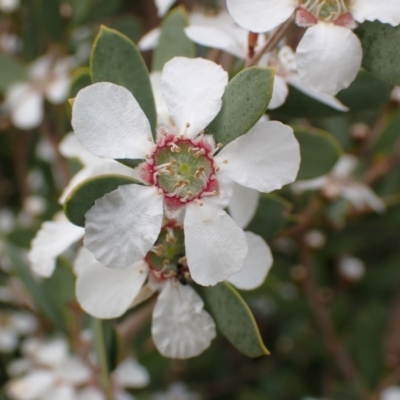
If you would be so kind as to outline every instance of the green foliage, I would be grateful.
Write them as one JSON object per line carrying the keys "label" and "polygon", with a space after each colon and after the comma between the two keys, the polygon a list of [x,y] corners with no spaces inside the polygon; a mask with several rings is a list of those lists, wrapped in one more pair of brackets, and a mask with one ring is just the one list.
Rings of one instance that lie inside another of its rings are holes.
{"label": "green foliage", "polygon": [[391,117],[388,122],[388,123],[382,131],[374,145],[374,150],[376,154],[380,157],[389,156],[400,144],[399,140],[400,124],[400,111],[396,111]]}
{"label": "green foliage", "polygon": [[270,354],[264,344],[253,316],[248,306],[236,290],[228,282],[224,282],[212,287],[208,287],[204,289],[206,301],[219,328],[226,338],[240,351],[249,357],[258,357]]}
{"label": "green foliage", "polygon": [[114,30],[102,26],[93,46],[91,60],[91,72],[93,82],[111,82],[125,87],[131,92],[148,118],[154,134],[157,122],[157,118],[154,100],[147,68],[135,44],[128,38],[122,34]]}
{"label": "green foliage", "polygon": [[23,65],[14,59],[4,54],[0,54],[0,91],[4,91],[12,84],[18,82],[23,82],[27,80],[27,72]]}
{"label": "green foliage", "polygon": [[399,68],[400,62],[400,26],[395,27],[375,21],[376,22],[365,22],[359,26],[356,32],[360,39],[363,47],[363,66],[373,74],[394,85],[400,85],[400,72]]}
{"label": "green foliage", "polygon": [[291,212],[292,206],[286,199],[274,194],[261,194],[258,207],[254,217],[247,229],[248,230],[261,236],[267,241],[271,239],[288,224],[288,216]]}
{"label": "green foliage", "polygon": [[69,220],[76,225],[84,227],[85,223],[85,214],[94,204],[96,200],[102,197],[106,194],[115,190],[121,185],[132,184],[141,184],[133,178],[125,176],[113,175],[103,175],[96,177],[90,178],[75,187],[73,191],[68,196],[64,204],[64,212]]}
{"label": "green foliage", "polygon": [[86,67],[79,67],[74,73],[72,77],[72,80],[70,90],[70,98],[75,98],[79,91],[84,88],[88,86],[92,83],[91,78],[90,72],[90,68]]}
{"label": "green foliage", "polygon": [[304,128],[295,129],[295,135],[300,144],[301,158],[301,163],[299,172],[296,180],[303,180],[315,178],[329,172],[340,157],[342,152],[339,144],[333,136],[327,132],[320,130],[308,130]]}
{"label": "green foliage", "polygon": [[313,98],[308,96],[294,87],[290,87],[288,98],[282,106],[277,109],[270,112],[272,117],[309,118],[324,118],[348,114],[380,107],[386,103],[390,97],[391,89],[390,85],[378,78],[365,71],[361,70],[353,83],[346,89],[338,93],[337,97],[343,104],[349,108],[349,112],[343,112],[335,109]]}
{"label": "green foliage", "polygon": [[57,42],[61,42],[63,40],[65,27],[66,27],[66,21],[62,17],[60,13],[60,4],[58,0],[41,0],[41,4],[42,18],[43,25],[52,39]]}
{"label": "green foliage", "polygon": [[225,90],[223,97],[223,104],[219,113],[216,117],[205,130],[206,132],[214,135],[216,141],[225,145],[246,133],[256,124],[266,111],[272,95],[274,75],[274,70],[260,67],[252,67],[244,70],[238,74],[230,81]]}
{"label": "green foliage", "polygon": [[152,69],[154,71],[162,70],[165,63],[172,59],[173,57],[180,56],[191,58],[195,57],[196,53],[194,43],[188,39],[183,29],[188,25],[187,13],[183,7],[179,7],[172,10],[163,21],[161,25],[161,33],[158,44],[154,52],[153,58]]}

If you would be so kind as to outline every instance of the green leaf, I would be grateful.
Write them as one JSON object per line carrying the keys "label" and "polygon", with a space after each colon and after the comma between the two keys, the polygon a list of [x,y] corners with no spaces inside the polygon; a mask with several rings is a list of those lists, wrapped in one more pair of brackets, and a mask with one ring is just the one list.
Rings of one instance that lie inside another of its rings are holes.
{"label": "green leaf", "polygon": [[4,91],[12,84],[18,82],[22,82],[27,80],[27,73],[25,67],[21,64],[12,58],[6,55],[0,54],[0,91]]}
{"label": "green leaf", "polygon": [[206,301],[219,328],[227,339],[240,351],[249,357],[258,357],[270,354],[264,344],[255,320],[248,306],[237,291],[228,282],[222,282],[215,286],[204,288]]}
{"label": "green leaf", "polygon": [[315,178],[329,172],[338,160],[342,153],[340,145],[336,139],[328,132],[321,130],[314,129],[310,131],[303,128],[295,129],[295,135],[300,144],[301,158],[301,163],[299,172],[296,180],[303,180]]}
{"label": "green leaf", "polygon": [[149,120],[154,135],[155,133],[157,118],[156,109],[149,76],[145,63],[136,45],[126,36],[114,30],[102,26],[98,35],[95,40],[92,50],[91,61],[92,82],[110,82],[127,88],[133,95],[139,104]]}
{"label": "green leaf", "polygon": [[41,4],[42,20],[43,26],[47,31],[52,39],[57,42],[62,42],[64,34],[64,30],[66,26],[66,21],[62,17],[60,11],[60,5],[59,1],[55,0],[41,0]]}
{"label": "green leaf", "polygon": [[335,109],[305,94],[294,87],[290,87],[289,94],[284,104],[277,109],[269,111],[272,118],[290,117],[293,118],[324,118],[343,115],[345,116],[351,113],[376,108],[381,106],[389,100],[391,89],[390,85],[367,72],[368,71],[360,71],[355,80],[347,89],[340,91],[336,97],[346,106],[351,110],[348,112],[343,112]]}
{"label": "green leaf", "polygon": [[84,88],[88,86],[92,83],[91,78],[90,72],[90,68],[86,67],[80,67],[73,73],[72,78],[72,80],[70,90],[70,98],[75,98],[79,91]]}
{"label": "green leaf", "polygon": [[366,22],[361,24],[355,32],[360,39],[363,47],[363,67],[375,75],[388,82],[394,85],[400,85],[400,26],[394,27],[390,25],[381,23],[377,22]]}
{"label": "green leaf", "polygon": [[191,58],[195,57],[196,53],[195,44],[185,35],[184,28],[188,26],[188,21],[187,14],[183,6],[173,9],[165,18],[161,25],[161,33],[158,44],[154,52],[153,56],[152,71],[161,71],[166,62],[177,56],[181,56]]}
{"label": "green leaf", "polygon": [[16,273],[22,281],[32,298],[39,311],[50,321],[61,330],[65,330],[65,324],[62,315],[58,311],[56,306],[47,298],[43,289],[43,284],[34,279],[30,270],[27,265],[24,264],[19,256],[17,247],[10,243],[6,243],[6,248]]}
{"label": "green leaf", "polygon": [[132,184],[142,184],[135,179],[126,176],[114,175],[103,175],[87,179],[76,187],[69,195],[64,204],[64,211],[67,217],[73,224],[84,227],[85,221],[85,214],[94,204],[96,200],[102,197],[106,194],[115,190],[121,185]]}
{"label": "green leaf", "polygon": [[217,141],[225,145],[246,133],[256,124],[266,111],[271,99],[274,79],[274,70],[260,67],[252,67],[244,70],[238,74],[230,81],[225,90],[223,97],[223,104],[220,112],[207,128],[205,129],[206,133],[212,133]]}
{"label": "green leaf", "polygon": [[288,219],[287,217],[290,213],[292,208],[291,204],[281,197],[274,194],[262,194],[260,198],[259,204],[255,215],[248,227],[248,230],[261,236],[267,241],[271,239],[288,224]]}
{"label": "green leaf", "polygon": [[392,154],[396,150],[397,144],[400,139],[400,111],[396,111],[388,123],[382,131],[376,142],[374,146],[374,150],[378,156],[387,156]]}

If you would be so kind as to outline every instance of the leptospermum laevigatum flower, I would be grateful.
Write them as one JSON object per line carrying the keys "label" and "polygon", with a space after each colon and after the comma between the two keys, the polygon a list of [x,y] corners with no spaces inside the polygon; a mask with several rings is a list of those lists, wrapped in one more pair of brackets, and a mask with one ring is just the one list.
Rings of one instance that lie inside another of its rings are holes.
{"label": "leptospermum laevigatum flower", "polygon": [[[145,300],[156,292],[160,292],[152,316],[152,336],[156,346],[163,356],[182,359],[197,356],[207,349],[216,334],[215,324],[212,318],[203,308],[204,304],[202,299],[188,283],[190,279],[190,266],[185,255],[184,232],[181,226],[169,220],[163,227],[155,245],[143,259],[123,270],[107,268],[100,264],[86,248],[82,247],[75,262],[75,271],[77,275],[76,290],[77,299],[85,311],[98,318],[115,318],[124,314],[128,308]],[[262,285],[272,264],[272,256],[269,248],[261,237],[246,231],[246,239],[249,249],[244,268],[239,273],[229,277],[229,282],[242,290],[250,290]]]}
{"label": "leptospermum laevigatum flower", "polygon": [[264,192],[269,192],[295,180],[300,161],[299,147],[291,128],[278,122],[264,122],[222,148],[215,144],[212,136],[202,134],[204,130],[221,109],[224,90],[228,82],[228,75],[221,67],[210,61],[177,57],[166,63],[162,75],[162,92],[174,125],[159,127],[156,143],[152,136],[149,122],[136,100],[127,89],[111,83],[98,83],[81,90],[74,101],[72,123],[75,133],[82,144],[95,155],[106,158],[121,159],[144,159],[137,172],[142,184],[131,184],[123,186],[97,200],[95,204],[85,215],[85,245],[95,256],[98,261],[110,268],[126,268],[144,258],[157,240],[165,217],[182,220],[185,234],[185,252],[192,279],[197,283],[205,286],[214,285],[237,273],[243,268],[248,251],[245,234],[223,209],[225,189],[234,183]]}
{"label": "leptospermum laevigatum flower", "polygon": [[238,24],[253,32],[266,32],[272,30],[285,21],[297,10],[296,21],[299,26],[308,28],[297,48],[297,67],[301,80],[314,90],[332,95],[349,86],[356,76],[361,65],[362,55],[361,43],[352,30],[356,28],[358,22],[377,20],[396,26],[400,23],[400,9],[398,0],[385,0],[384,5],[378,0],[251,0],[247,1],[237,0],[227,0],[227,6],[232,16]]}

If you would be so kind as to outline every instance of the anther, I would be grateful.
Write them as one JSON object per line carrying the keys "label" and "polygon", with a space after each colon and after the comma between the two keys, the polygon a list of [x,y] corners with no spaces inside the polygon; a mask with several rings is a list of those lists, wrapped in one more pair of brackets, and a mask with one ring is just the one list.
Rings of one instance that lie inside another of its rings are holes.
{"label": "anther", "polygon": [[191,124],[190,126],[190,123],[186,123],[186,128],[190,128]]}
{"label": "anther", "polygon": [[223,160],[223,164],[228,164],[228,160],[224,159],[226,160]]}

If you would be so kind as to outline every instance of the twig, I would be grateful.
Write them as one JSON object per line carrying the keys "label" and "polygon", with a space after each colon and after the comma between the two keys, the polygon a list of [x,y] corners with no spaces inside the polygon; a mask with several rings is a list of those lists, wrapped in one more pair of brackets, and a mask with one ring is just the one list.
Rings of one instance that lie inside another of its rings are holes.
{"label": "twig", "polygon": [[336,336],[332,319],[327,309],[321,302],[317,295],[318,289],[310,252],[301,242],[300,244],[301,248],[300,253],[302,263],[307,272],[307,273],[303,281],[303,287],[305,295],[308,301],[319,326],[326,346],[337,366],[339,371],[346,380],[350,382],[354,382],[358,375],[356,368],[352,360]]}
{"label": "twig", "polygon": [[282,24],[271,34],[266,42],[260,50],[256,52],[254,56],[246,61],[245,67],[250,67],[256,65],[260,60],[265,53],[272,51],[279,42],[285,35],[292,24],[295,20],[295,13],[293,13],[289,19]]}

